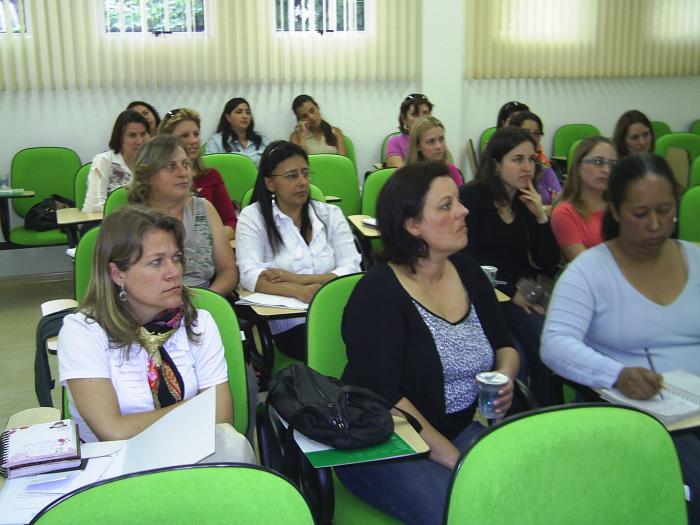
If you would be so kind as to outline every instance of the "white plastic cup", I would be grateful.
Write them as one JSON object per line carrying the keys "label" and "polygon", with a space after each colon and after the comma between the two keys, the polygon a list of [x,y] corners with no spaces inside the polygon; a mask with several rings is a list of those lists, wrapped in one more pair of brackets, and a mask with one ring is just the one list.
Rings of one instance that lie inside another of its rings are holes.
{"label": "white plastic cup", "polygon": [[486,419],[494,419],[504,414],[494,412],[496,408],[494,404],[499,395],[499,391],[508,383],[509,379],[505,374],[498,372],[491,371],[489,372],[483,372],[476,375],[476,379],[479,390],[479,403],[478,405],[480,414]]}
{"label": "white plastic cup", "polygon": [[488,277],[490,282],[493,288],[496,284],[498,268],[493,266],[481,266],[481,268],[487,276]]}

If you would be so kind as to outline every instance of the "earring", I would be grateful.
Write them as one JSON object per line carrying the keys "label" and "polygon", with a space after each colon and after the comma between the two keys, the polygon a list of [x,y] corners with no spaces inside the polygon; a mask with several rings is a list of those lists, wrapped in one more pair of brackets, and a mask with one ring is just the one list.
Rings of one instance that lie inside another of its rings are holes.
{"label": "earring", "polygon": [[128,295],[126,290],[124,284],[121,284],[120,287],[121,288],[119,293],[118,296],[119,301],[123,302],[127,302]]}
{"label": "earring", "polygon": [[677,216],[673,218],[673,222],[676,223],[678,222],[678,220]]}
{"label": "earring", "polygon": [[275,192],[271,192],[271,198],[272,204],[275,204],[276,198]]}

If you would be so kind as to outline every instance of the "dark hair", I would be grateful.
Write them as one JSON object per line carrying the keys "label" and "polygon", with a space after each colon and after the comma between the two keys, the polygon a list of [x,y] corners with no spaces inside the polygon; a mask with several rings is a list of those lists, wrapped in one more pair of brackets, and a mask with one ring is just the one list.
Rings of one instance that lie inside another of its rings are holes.
{"label": "dark hair", "polygon": [[619,159],[611,173],[606,194],[609,205],[604,215],[602,225],[602,236],[605,242],[618,237],[620,233],[619,223],[613,216],[612,208],[619,211],[621,205],[625,200],[628,189],[630,185],[648,174],[652,174],[666,179],[671,186],[672,193],[677,207],[679,195],[679,188],[672,171],[665,159],[659,155],[647,153],[643,154],[632,154]]}
{"label": "dark hair", "polygon": [[[303,94],[297,96],[293,101],[292,106],[292,110],[298,119],[297,110],[299,108],[307,102],[311,102],[316,108],[320,110],[320,106],[316,102],[310,95]],[[330,124],[322,119],[320,126],[325,138],[326,143],[330,146],[337,146],[337,139]]]}
{"label": "dark hair", "polygon": [[149,132],[149,125],[146,119],[136,111],[127,109],[119,114],[114,124],[109,142],[110,149],[116,153],[121,153],[123,142],[123,135],[128,124],[132,123],[136,123],[144,125],[146,132]]}
{"label": "dark hair", "polygon": [[647,127],[651,135],[650,151],[653,152],[655,148],[655,140],[653,128],[648,118],[641,112],[637,110],[630,110],[621,115],[616,124],[613,136],[613,142],[617,150],[620,157],[630,154],[626,142],[626,137],[630,126],[636,123],[640,123]]}
{"label": "dark hair", "polygon": [[[482,160],[475,178],[475,183],[479,183],[486,187],[495,202],[505,204],[509,202],[508,196],[503,182],[497,171],[497,163],[502,162],[504,156],[516,147],[524,142],[530,142],[536,150],[536,142],[532,136],[527,130],[511,126],[507,126],[496,131],[490,139],[482,156]],[[512,208],[519,209],[523,205],[518,198],[513,199]],[[535,180],[540,167],[536,165]]]}
{"label": "dark hair", "polygon": [[[260,160],[258,174],[255,184],[251,204],[259,201],[260,211],[264,221],[267,234],[273,253],[276,253],[280,245],[284,243],[273,217],[272,194],[265,185],[265,178],[270,177],[277,166],[282,162],[294,156],[301,156],[308,164],[308,154],[301,146],[285,140],[279,140],[271,143],[265,148]],[[311,229],[311,225],[308,208],[310,204],[310,195],[302,209],[302,220],[300,230],[302,236],[305,240]]]}
{"label": "dark hair", "polygon": [[408,114],[412,107],[414,112],[418,112],[421,105],[427,105],[431,113],[434,106],[424,94],[415,93],[407,96],[401,104],[398,120],[399,124],[398,130],[404,134],[408,134],[409,132],[403,121],[403,120]]}
{"label": "dark hair", "polygon": [[527,110],[524,111],[519,112],[514,116],[513,116],[509,123],[510,126],[517,127],[521,127],[523,123],[528,120],[532,120],[536,122],[539,128],[541,133],[544,134],[544,129],[543,124],[541,118],[537,115]]}
{"label": "dark hair", "polygon": [[439,177],[451,177],[444,163],[433,161],[420,161],[400,168],[388,179],[378,196],[376,207],[376,216],[384,247],[381,259],[390,262],[407,266],[414,274],[418,260],[427,256],[429,247],[424,240],[410,234],[404,226],[408,219],[421,219],[426,197],[433,180]]}
{"label": "dark hair", "polygon": [[155,107],[148,103],[144,101],[137,101],[139,100],[130,102],[127,106],[127,109],[132,109],[136,106],[140,105],[146,107],[153,115],[155,119],[155,124],[156,130],[159,125],[161,121],[160,115],[159,114]]}
{"label": "dark hair", "polygon": [[525,111],[529,111],[529,107],[525,104],[517,101],[513,101],[505,104],[500,108],[497,119],[497,128],[499,129],[504,126],[507,119],[514,113]]}
{"label": "dark hair", "polygon": [[[222,143],[223,147],[226,152],[231,152],[232,148],[229,142],[231,138],[236,138],[231,126],[226,117],[240,105],[245,103],[250,109],[250,104],[244,98],[236,97],[231,99],[226,103],[221,115],[216,131],[222,135]],[[262,142],[262,136],[255,131],[255,126],[251,111],[250,123],[246,129],[246,138],[255,144],[256,149],[259,148]]]}

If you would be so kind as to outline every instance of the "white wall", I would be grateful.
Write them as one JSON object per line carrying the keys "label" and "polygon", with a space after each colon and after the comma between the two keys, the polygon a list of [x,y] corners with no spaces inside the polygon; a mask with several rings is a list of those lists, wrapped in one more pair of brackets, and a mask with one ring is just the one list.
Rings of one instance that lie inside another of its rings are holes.
{"label": "white wall", "polygon": [[[295,123],[290,104],[295,95],[306,91],[315,97],[328,121],[342,128],[355,142],[360,176],[378,159],[381,142],[386,134],[396,130],[398,107],[405,94],[422,90],[421,85],[387,82],[303,85],[249,85],[177,89],[114,90],[9,92],[0,92],[0,113],[3,123],[0,127],[0,171],[9,171],[12,156],[18,150],[28,146],[56,145],[72,147],[86,163],[98,152],[105,150],[115,115],[132,99],[144,99],[154,104],[163,113],[172,108],[189,106],[202,112],[204,139],[215,129],[221,109],[228,98],[242,95],[251,102],[258,129],[272,138],[286,138]],[[667,121],[673,130],[687,130],[692,121],[700,117],[697,95],[700,91],[700,76],[615,79],[563,79],[463,80],[460,100],[453,103],[440,99],[433,113],[449,122],[453,118],[452,109],[461,105],[461,130],[447,130],[449,142],[463,169],[467,167],[463,151],[455,151],[471,137],[476,144],[483,129],[495,125],[496,114],[502,103],[511,100],[525,101],[544,121],[546,150],[550,147],[552,134],[559,125],[575,122],[594,123],[605,134],[611,134],[616,120],[623,111],[634,108],[643,111],[652,119]],[[58,248],[0,251],[0,276],[65,271],[71,268]]]}

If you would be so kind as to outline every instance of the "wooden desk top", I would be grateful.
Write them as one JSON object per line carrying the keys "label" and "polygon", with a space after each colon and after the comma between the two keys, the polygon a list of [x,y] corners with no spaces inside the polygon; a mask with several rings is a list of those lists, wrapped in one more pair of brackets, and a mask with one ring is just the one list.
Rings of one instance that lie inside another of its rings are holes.
{"label": "wooden desk top", "polygon": [[495,293],[498,301],[501,302],[507,302],[511,300],[511,298],[503,292],[498,289],[494,288]]}
{"label": "wooden desk top", "polygon": [[232,249],[235,250],[236,248],[236,239],[233,239],[229,241],[229,243]]}
{"label": "wooden desk top", "polygon": [[326,195],[325,198],[326,202],[333,203],[338,202],[342,202],[342,198],[337,196],[331,195]]}
{"label": "wooden desk top", "polygon": [[64,208],[57,210],[57,223],[60,225],[64,225],[79,224],[91,222],[97,222],[103,219],[103,212],[86,213],[77,208]]}
{"label": "wooden desk top", "polygon": [[16,192],[11,189],[6,190],[0,190],[0,198],[29,198],[35,196],[35,192],[31,190],[16,191]]}
{"label": "wooden desk top", "polygon": [[[305,316],[307,312],[306,310],[302,310],[286,308],[257,306],[255,305],[249,305],[253,310],[257,314],[264,317],[276,317],[280,318],[287,317],[298,317]],[[240,287],[236,289],[240,297],[245,297],[253,293],[253,292]]]}
{"label": "wooden desk top", "polygon": [[354,228],[358,231],[365,237],[371,239],[380,238],[380,233],[378,229],[367,226],[362,223],[362,220],[372,218],[367,215],[352,215],[347,217],[350,222]]}

